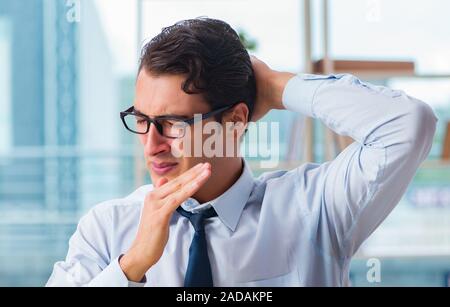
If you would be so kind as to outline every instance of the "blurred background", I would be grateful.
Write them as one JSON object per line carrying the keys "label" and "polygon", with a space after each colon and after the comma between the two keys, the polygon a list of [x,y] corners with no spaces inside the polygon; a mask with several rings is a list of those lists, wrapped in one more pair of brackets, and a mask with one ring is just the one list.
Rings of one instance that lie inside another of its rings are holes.
{"label": "blurred background", "polygon": [[[402,90],[429,103],[439,118],[438,127],[430,157],[422,165],[399,205],[382,225],[359,250],[352,264],[351,281],[354,286],[450,286],[450,100],[450,2],[445,0],[281,0],[277,1],[241,0],[0,0],[0,286],[43,286],[49,277],[54,262],[64,259],[68,246],[68,240],[81,216],[99,202],[126,196],[139,186],[150,181],[143,162],[142,152],[134,136],[125,132],[118,114],[133,103],[134,85],[140,49],[146,41],[160,32],[162,28],[182,19],[206,16],[225,20],[237,30],[249,51],[279,70],[315,73],[351,72],[364,80]],[[289,112],[272,111],[263,121],[280,123],[280,168],[291,168],[308,161],[322,162],[333,158],[353,140],[333,134],[320,123]],[[373,257],[381,263],[381,281],[373,283],[366,277]],[[255,176],[266,170],[259,168],[258,157],[250,157]]]}

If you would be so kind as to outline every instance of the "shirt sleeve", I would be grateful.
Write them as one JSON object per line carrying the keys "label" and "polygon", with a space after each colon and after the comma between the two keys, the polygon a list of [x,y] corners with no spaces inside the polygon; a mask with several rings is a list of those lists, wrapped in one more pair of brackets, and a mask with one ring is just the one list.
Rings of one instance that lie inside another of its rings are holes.
{"label": "shirt sleeve", "polygon": [[79,287],[83,286],[92,287],[140,287],[145,284],[128,281],[119,264],[119,257],[110,260],[108,233],[107,225],[108,221],[104,219],[108,212],[98,212],[94,209],[81,219],[76,231],[69,241],[69,249],[65,261],[57,262],[54,266],[53,271],[46,285],[49,287]]}
{"label": "shirt sleeve", "polygon": [[316,244],[323,250],[330,250],[333,255],[343,258],[351,257],[363,242],[389,214],[401,198],[419,166],[429,153],[436,127],[437,119],[432,110],[426,103],[407,95],[403,92],[363,82],[352,75],[344,74],[323,76],[303,74],[290,79],[283,93],[283,103],[286,109],[319,119],[327,126],[338,134],[351,137],[356,141],[338,155],[334,160],[320,165],[298,168],[298,177],[302,193],[309,193],[311,212],[310,220],[314,230],[311,235]]}

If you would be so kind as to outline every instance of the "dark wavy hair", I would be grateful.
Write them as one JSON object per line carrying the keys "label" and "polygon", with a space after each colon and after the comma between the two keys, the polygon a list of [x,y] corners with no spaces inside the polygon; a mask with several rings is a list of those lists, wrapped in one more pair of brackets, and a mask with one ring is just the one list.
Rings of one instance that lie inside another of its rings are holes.
{"label": "dark wavy hair", "polygon": [[[161,32],[143,47],[139,67],[139,73],[143,68],[152,75],[177,74],[185,75],[186,77],[181,89],[188,94],[202,94],[213,110],[239,102],[244,102],[249,110],[249,121],[253,111],[256,92],[256,86],[250,56],[240,40],[239,36],[227,23],[220,20],[203,17],[180,21],[171,26],[163,28]],[[221,121],[220,115],[217,120]]]}

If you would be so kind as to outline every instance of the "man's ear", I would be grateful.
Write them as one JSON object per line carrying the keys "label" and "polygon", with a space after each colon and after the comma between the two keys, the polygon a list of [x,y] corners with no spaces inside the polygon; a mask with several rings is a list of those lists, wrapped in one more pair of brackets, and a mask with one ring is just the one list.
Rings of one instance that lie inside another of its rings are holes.
{"label": "man's ear", "polygon": [[241,102],[237,104],[223,115],[222,120],[223,123],[231,122],[235,124],[240,123],[247,125],[249,118],[248,119],[249,111],[249,110],[247,106],[244,102]]}

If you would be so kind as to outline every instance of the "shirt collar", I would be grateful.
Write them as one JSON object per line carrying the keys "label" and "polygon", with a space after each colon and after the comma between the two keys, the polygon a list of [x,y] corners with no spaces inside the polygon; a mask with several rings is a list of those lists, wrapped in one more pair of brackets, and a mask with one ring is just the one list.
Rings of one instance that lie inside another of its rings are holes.
{"label": "shirt collar", "polygon": [[253,189],[254,183],[254,178],[251,170],[244,158],[243,161],[243,170],[241,175],[237,181],[226,191],[221,195],[215,199],[203,204],[199,204],[195,199],[190,198],[184,202],[181,206],[186,210],[194,213],[199,212],[213,206],[219,218],[228,228],[234,232],[236,228],[243,210]]}

